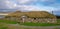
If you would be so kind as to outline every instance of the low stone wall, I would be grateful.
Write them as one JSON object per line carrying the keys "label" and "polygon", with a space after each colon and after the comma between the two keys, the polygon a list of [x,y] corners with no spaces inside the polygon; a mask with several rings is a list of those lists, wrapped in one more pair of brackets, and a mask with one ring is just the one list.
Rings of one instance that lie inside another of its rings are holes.
{"label": "low stone wall", "polygon": [[58,21],[55,19],[49,19],[51,18],[47,19],[49,18],[43,19],[42,19],[38,18],[40,19],[36,18],[37,19],[31,18],[25,18],[27,19],[22,20],[24,19],[19,20],[23,22],[24,21],[25,22],[29,22],[40,23],[56,23]]}
{"label": "low stone wall", "polygon": [[19,22],[28,22],[39,23],[56,23],[57,21],[57,19],[53,19],[47,18],[43,19],[45,18],[24,18],[24,21],[23,18],[16,18],[10,17],[12,18],[5,18],[8,20],[13,20]]}

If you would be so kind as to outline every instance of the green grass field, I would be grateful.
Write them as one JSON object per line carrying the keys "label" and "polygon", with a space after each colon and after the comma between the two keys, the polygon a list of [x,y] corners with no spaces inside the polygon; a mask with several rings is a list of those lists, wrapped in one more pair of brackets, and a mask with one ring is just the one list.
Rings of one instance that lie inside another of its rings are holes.
{"label": "green grass field", "polygon": [[[28,22],[22,23],[18,23],[21,25],[32,26],[56,26],[60,25],[60,19],[58,19],[56,24],[48,23],[34,23],[30,22],[29,24]],[[16,21],[4,20],[0,20],[0,23],[4,23],[11,24],[17,24],[17,22]]]}
{"label": "green grass field", "polygon": [[20,25],[32,26],[59,26],[60,24],[56,24],[48,23],[29,23],[25,22],[27,23],[23,23]]}
{"label": "green grass field", "polygon": [[[18,26],[14,27],[16,26],[13,27],[12,25],[10,26],[7,25],[10,24],[16,24],[18,22],[7,20],[0,20],[0,29],[14,29]],[[31,23],[33,22],[29,23],[25,22],[26,23],[22,23],[19,25],[31,26],[59,26],[60,24],[60,22],[59,18],[57,21],[59,24],[55,24],[45,23]],[[17,28],[22,29],[32,29],[32,28],[25,28],[20,26]],[[60,29],[60,28],[53,28],[56,29]],[[37,29],[39,28],[35,28]],[[33,29],[36,29],[34,28]]]}
{"label": "green grass field", "polygon": [[0,29],[8,29],[7,25],[8,27],[8,24],[16,24],[18,22],[7,20],[0,20]]}
{"label": "green grass field", "polygon": [[57,22],[58,23],[60,24],[60,19],[58,19]]}
{"label": "green grass field", "polygon": [[7,20],[0,20],[1,23],[13,24],[16,24],[18,22]]}

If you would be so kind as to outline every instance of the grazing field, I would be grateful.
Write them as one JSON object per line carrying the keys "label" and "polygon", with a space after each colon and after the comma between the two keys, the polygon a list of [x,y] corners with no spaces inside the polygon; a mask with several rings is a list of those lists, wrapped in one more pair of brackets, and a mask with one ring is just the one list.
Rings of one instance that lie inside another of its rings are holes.
{"label": "grazing field", "polygon": [[59,26],[60,24],[56,24],[50,23],[30,23],[24,22],[26,23],[22,23],[19,25],[31,26]]}
{"label": "grazing field", "polygon": [[0,23],[4,23],[11,24],[16,24],[18,22],[7,20],[0,20]]}
{"label": "grazing field", "polygon": [[[54,24],[46,23],[31,23],[33,22],[29,23],[25,22],[26,23],[18,23],[17,25],[17,22],[8,20],[0,20],[0,29],[60,29],[60,24]],[[58,18],[57,22],[60,23],[60,20]],[[30,26],[30,27],[29,28],[29,26]],[[41,27],[38,27],[39,26]],[[55,26],[58,26],[58,27]]]}
{"label": "grazing field", "polygon": [[17,24],[12,24],[0,23],[0,29],[60,29],[60,26],[47,26],[43,27],[39,26],[41,27],[37,26],[25,26]]}
{"label": "grazing field", "polygon": [[7,24],[5,23],[1,23],[0,21],[0,29],[7,29]]}
{"label": "grazing field", "polygon": [[57,19],[57,23],[34,23],[30,22],[18,23],[17,21],[7,20],[0,20],[0,23],[4,23],[11,24],[17,24],[17,23],[21,25],[32,26],[59,26],[60,24],[60,19]]}
{"label": "grazing field", "polygon": [[8,20],[0,20],[0,29],[8,29],[8,24],[17,24],[17,22]]}
{"label": "grazing field", "polygon": [[57,23],[59,23],[60,25],[60,19],[57,19]]}

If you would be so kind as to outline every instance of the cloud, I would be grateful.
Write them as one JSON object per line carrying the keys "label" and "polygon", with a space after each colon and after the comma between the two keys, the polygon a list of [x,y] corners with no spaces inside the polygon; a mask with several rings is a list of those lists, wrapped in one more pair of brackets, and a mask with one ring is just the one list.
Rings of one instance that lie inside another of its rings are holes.
{"label": "cloud", "polygon": [[17,4],[24,4],[22,5],[29,4],[34,4],[36,2],[37,3],[39,1],[39,2],[44,1],[42,2],[49,1],[53,1],[53,0],[0,0],[4,2],[1,3],[3,3],[9,7],[11,6],[12,7],[16,7]]}
{"label": "cloud", "polygon": [[44,4],[48,4],[53,3],[57,0],[16,0],[17,4],[24,5],[36,5],[37,3],[42,4],[40,3]]}
{"label": "cloud", "polygon": [[17,10],[26,11],[24,10],[31,11],[55,11],[56,8],[52,7],[44,6],[40,6],[40,7],[33,5],[27,5],[29,6],[25,5],[18,5],[17,8]]}
{"label": "cloud", "polygon": [[[60,15],[59,12],[60,12],[60,2],[58,2],[58,0],[0,0],[0,12],[12,12],[12,11],[20,10],[20,11],[48,11],[48,12],[51,12],[51,11],[57,11],[57,12],[55,12],[54,14],[59,14]],[[59,11],[59,12],[58,12]]]}
{"label": "cloud", "polygon": [[16,0],[19,2],[17,3],[22,3],[23,4],[28,2],[32,0]]}
{"label": "cloud", "polygon": [[[50,4],[51,2],[55,2],[56,0],[1,0],[2,2],[0,4],[1,7],[0,8],[2,8],[2,9],[5,8],[5,9],[18,9],[22,11],[25,11],[26,10],[26,11],[50,11],[50,10],[53,10],[53,11],[57,10],[57,8],[55,8],[56,4]],[[45,6],[45,4],[47,5],[47,4],[49,4],[48,6]],[[55,5],[55,6],[52,5]],[[45,2],[46,2],[46,3]],[[41,4],[42,3],[42,4]],[[28,4],[28,5],[27,4]],[[34,5],[33,5],[34,4]],[[36,5],[35,4],[36,4]],[[37,4],[38,4],[38,5]],[[44,4],[44,5],[43,4]],[[58,5],[58,4],[57,4]]]}
{"label": "cloud", "polygon": [[32,2],[55,2],[57,0],[15,0],[19,3],[23,3],[21,4]]}
{"label": "cloud", "polygon": [[39,1],[46,2],[53,2],[57,0],[41,0]]}
{"label": "cloud", "polygon": [[14,8],[18,5],[12,1],[7,1],[9,0],[5,1],[6,6],[10,8]]}

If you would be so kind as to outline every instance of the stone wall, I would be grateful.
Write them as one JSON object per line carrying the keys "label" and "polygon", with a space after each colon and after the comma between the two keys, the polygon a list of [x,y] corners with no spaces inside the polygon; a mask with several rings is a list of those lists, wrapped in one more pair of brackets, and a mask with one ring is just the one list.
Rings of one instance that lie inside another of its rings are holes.
{"label": "stone wall", "polygon": [[[26,18],[25,20],[24,18],[24,22],[28,22],[39,23],[56,23],[57,22],[56,19],[47,18],[43,19],[44,18],[40,19],[42,18]],[[23,21],[23,20],[22,18],[21,21]]]}
{"label": "stone wall", "polygon": [[57,19],[51,18],[53,19],[49,18],[38,18],[28,17],[30,18],[26,17],[25,17],[23,21],[23,18],[19,17],[20,18],[14,17],[9,17],[5,19],[9,20],[13,20],[19,22],[28,22],[39,23],[56,23],[57,21]]}

